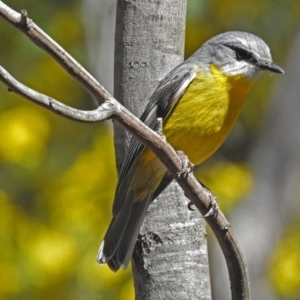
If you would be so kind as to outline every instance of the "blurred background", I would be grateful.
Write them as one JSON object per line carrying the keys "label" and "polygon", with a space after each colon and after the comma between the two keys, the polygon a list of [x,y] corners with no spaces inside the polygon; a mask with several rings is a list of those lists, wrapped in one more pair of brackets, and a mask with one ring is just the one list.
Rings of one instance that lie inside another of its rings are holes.
{"label": "blurred background", "polygon": [[[0,299],[102,299],[125,300],[134,299],[130,268],[115,274],[106,267],[96,265],[95,257],[111,216],[111,208],[117,176],[115,166],[111,124],[82,124],[61,118],[9,92],[0,83]],[[300,299],[300,219],[299,215],[300,181],[300,61],[300,2],[291,0],[230,1],[226,0],[188,0],[186,43],[186,56],[192,54],[201,44],[214,35],[229,30],[242,30],[251,32],[263,38],[271,48],[274,60],[286,70],[284,76],[266,73],[254,88],[237,125],[225,145],[207,162],[197,170],[197,175],[217,196],[221,208],[228,217],[237,235],[247,262],[253,299]],[[32,19],[94,75],[108,90],[112,92],[115,0],[56,1],[10,0],[8,4],[16,10],[26,9]],[[91,109],[96,105],[78,84],[73,80],[47,55],[27,40],[25,36],[0,19],[0,64],[23,83],[76,108]],[[209,246],[214,299],[229,299],[228,277],[222,256],[213,236],[209,232]]]}

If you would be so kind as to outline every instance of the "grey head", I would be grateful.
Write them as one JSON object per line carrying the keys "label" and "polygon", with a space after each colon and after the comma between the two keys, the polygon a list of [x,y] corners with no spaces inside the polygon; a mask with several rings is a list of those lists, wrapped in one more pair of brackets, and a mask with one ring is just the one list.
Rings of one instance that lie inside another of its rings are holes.
{"label": "grey head", "polygon": [[283,69],[282,69],[273,62],[269,47],[262,39],[250,33],[237,31],[232,31],[217,35],[209,40],[197,51],[188,59],[188,62],[195,63],[203,69],[208,70],[211,64],[215,65],[222,71],[229,75],[243,75],[254,80],[260,77],[261,74],[266,70],[277,73],[284,73]]}

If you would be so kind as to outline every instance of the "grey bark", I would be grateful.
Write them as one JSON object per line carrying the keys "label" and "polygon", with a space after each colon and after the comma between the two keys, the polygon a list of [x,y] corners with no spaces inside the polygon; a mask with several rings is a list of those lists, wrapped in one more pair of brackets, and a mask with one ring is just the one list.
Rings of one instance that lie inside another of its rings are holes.
{"label": "grey bark", "polygon": [[[205,227],[197,212],[190,212],[187,208],[187,202],[180,188],[175,183],[151,205],[141,232],[141,237],[135,250],[133,268],[136,293],[136,299],[210,299],[210,289]],[[115,67],[114,96],[131,111],[139,116],[142,112],[157,84],[168,72],[183,60],[186,2],[182,0],[162,0],[158,1],[144,0],[119,0],[117,6],[117,14],[115,48]],[[122,128],[115,126],[115,140],[117,163],[119,168],[128,144],[129,138]]]}

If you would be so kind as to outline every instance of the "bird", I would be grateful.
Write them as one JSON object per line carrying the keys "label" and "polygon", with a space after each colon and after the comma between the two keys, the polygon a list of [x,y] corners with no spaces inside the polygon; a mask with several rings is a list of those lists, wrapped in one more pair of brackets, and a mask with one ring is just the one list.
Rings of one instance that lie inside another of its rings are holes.
{"label": "bird", "polygon": [[[208,40],[191,56],[172,70],[161,80],[149,101],[140,119],[152,129],[157,130],[159,121],[162,120],[162,131],[168,142],[175,150],[184,152],[193,165],[199,165],[213,154],[222,144],[235,124],[243,105],[250,90],[254,84],[265,71],[277,73],[284,73],[283,69],[274,63],[268,45],[259,37],[250,33],[239,31],[229,31],[215,36]],[[112,212],[113,217],[100,248],[96,259],[99,264],[107,264],[111,270],[116,271],[120,268],[126,268],[131,258],[138,235],[148,207],[153,200],[169,185],[172,180],[166,171],[165,167],[150,149],[146,148],[137,138],[132,138],[127,153],[124,158],[119,175]]]}

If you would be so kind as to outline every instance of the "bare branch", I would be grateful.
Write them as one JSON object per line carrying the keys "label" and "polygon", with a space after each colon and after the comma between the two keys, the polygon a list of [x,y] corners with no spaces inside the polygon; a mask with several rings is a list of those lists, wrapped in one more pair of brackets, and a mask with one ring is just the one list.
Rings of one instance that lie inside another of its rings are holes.
{"label": "bare branch", "polygon": [[70,55],[59,45],[41,29],[30,19],[29,19],[25,10],[23,10],[21,14],[16,12],[6,5],[0,0],[0,15],[4,20],[8,22],[21,31],[33,42],[39,47],[48,53],[73,77],[87,90],[98,103],[102,103],[107,97],[108,93],[90,73],[86,70]]}
{"label": "bare branch", "polygon": [[[56,100],[43,94],[37,92],[22,84],[15,79],[4,69],[0,67],[0,79],[9,89],[30,100],[56,113],[74,120],[85,122],[97,122],[111,117],[117,121],[148,147],[157,155],[178,182],[187,196],[204,216],[211,208],[214,204],[212,203],[213,195],[203,187],[191,173],[183,173],[184,177],[177,174],[182,174],[182,161],[175,151],[166,141],[164,137],[149,128],[121,105],[77,62],[64,50],[27,17],[27,13],[24,11],[20,14],[14,11],[0,1],[0,16],[23,32],[36,44],[47,52],[85,88],[101,104],[96,110],[90,111],[83,111],[75,109],[63,104]],[[243,258],[238,246],[232,230],[228,222],[219,209],[215,214],[206,218],[207,221],[216,236],[224,254],[228,267],[231,285],[232,295],[232,299],[237,300],[245,300],[250,299],[247,275]]]}
{"label": "bare branch", "polygon": [[0,65],[0,80],[7,86],[9,91],[12,91],[29,100],[37,104],[42,106],[51,111],[55,113],[70,119],[83,122],[99,122],[107,119],[117,112],[120,105],[116,100],[111,97],[107,100],[95,110],[89,111],[85,111],[76,109],[68,106],[56,100],[51,97],[38,92],[26,86],[18,81],[13,77]]}

